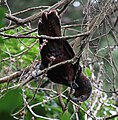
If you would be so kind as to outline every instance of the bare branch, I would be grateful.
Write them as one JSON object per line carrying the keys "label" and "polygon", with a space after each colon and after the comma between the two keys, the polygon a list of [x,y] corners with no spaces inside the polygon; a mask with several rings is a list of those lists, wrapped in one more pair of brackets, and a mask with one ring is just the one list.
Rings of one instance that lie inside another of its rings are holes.
{"label": "bare branch", "polygon": [[87,36],[90,34],[90,31],[87,31],[87,32],[79,34],[68,36],[56,37],[52,37],[44,35],[36,36],[30,36],[26,35],[28,36],[22,35],[13,35],[0,33],[0,35],[5,37],[12,38],[33,38],[37,39],[42,38],[46,39],[57,40],[61,39],[65,40],[74,38],[78,37]]}

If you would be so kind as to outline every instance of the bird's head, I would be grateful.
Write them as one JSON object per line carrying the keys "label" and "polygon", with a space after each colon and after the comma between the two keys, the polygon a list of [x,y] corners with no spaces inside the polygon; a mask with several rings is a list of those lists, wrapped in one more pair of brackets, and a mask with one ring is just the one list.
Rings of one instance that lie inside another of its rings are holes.
{"label": "bird's head", "polygon": [[91,94],[92,90],[92,86],[90,81],[82,72],[78,77],[77,75],[76,81],[75,81],[78,86],[79,87],[75,89],[75,91],[74,95],[77,99],[78,101],[83,102],[89,98]]}

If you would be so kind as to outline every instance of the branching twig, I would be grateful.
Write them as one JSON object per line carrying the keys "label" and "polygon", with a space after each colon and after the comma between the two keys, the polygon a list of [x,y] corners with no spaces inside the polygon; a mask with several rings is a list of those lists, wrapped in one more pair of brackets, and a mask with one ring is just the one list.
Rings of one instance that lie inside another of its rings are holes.
{"label": "branching twig", "polygon": [[17,12],[12,14],[13,16],[25,13],[30,11],[37,10],[38,8],[38,10],[42,9],[46,9],[50,6],[40,6],[38,7],[34,7],[26,9],[22,11]]}
{"label": "branching twig", "polygon": [[61,39],[65,40],[74,38],[78,37],[87,36],[90,34],[90,31],[87,31],[87,32],[79,34],[68,36],[56,37],[52,37],[44,35],[36,36],[30,36],[26,35],[28,36],[22,35],[16,35],[4,34],[0,33],[0,35],[5,37],[12,38],[33,38],[37,39],[42,38],[46,39],[57,40]]}
{"label": "branching twig", "polygon": [[[20,17],[20,19],[12,15],[6,14],[6,18],[15,22],[17,23],[15,24],[21,25],[25,24],[34,20],[42,16],[41,15],[42,12],[38,12],[40,13],[37,13],[31,16],[24,19],[21,19]],[[73,0],[62,0],[60,1],[47,9],[44,11],[50,11],[48,10],[56,9],[61,6]]]}

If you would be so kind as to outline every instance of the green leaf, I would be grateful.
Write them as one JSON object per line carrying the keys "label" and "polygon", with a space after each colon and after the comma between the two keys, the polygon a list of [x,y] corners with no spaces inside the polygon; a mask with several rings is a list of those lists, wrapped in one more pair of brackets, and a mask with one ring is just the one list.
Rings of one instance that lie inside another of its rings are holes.
{"label": "green leaf", "polygon": [[89,68],[87,67],[86,67],[84,72],[86,76],[87,75],[89,77],[91,77],[91,73],[92,74]]}
{"label": "green leaf", "polygon": [[0,9],[0,28],[4,26],[4,20],[5,14],[5,10],[2,6]]}
{"label": "green leaf", "polygon": [[[1,38],[3,37],[0,37],[0,44],[3,44],[4,42],[5,41]],[[1,46],[0,45],[0,47],[1,47]]]}
{"label": "green leaf", "polygon": [[16,89],[12,90],[9,90],[8,93],[5,94],[0,100],[0,113],[2,111],[11,112],[18,107],[22,105],[22,96],[20,95],[21,91],[22,90]]}
{"label": "green leaf", "polygon": [[70,114],[67,110],[65,113],[64,111],[64,113],[60,118],[60,120],[70,120],[71,115]]}

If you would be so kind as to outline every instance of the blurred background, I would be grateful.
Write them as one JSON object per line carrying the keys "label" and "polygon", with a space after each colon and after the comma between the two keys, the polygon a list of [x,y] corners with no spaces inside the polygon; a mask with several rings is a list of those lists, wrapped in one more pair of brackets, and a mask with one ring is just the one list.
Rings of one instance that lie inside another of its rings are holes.
{"label": "blurred background", "polygon": [[[81,60],[81,65],[83,68],[83,73],[86,74],[91,81],[93,89],[91,97],[85,102],[81,106],[86,112],[78,108],[75,104],[70,103],[67,111],[63,114],[61,106],[57,98],[54,97],[56,96],[55,92],[43,91],[38,92],[34,100],[30,104],[31,106],[35,104],[41,103],[35,107],[33,107],[33,111],[38,115],[44,116],[48,118],[57,118],[63,120],[93,120],[87,113],[93,116],[97,119],[102,119],[106,117],[118,114],[118,10],[112,12],[108,11],[110,14],[104,20],[97,28],[94,32],[90,38],[88,43],[83,52]],[[4,77],[24,68],[31,65],[35,61],[40,60],[39,48],[39,44],[36,44],[30,48],[29,47],[37,40],[35,39],[21,38],[19,39],[3,37],[0,37],[0,78]],[[26,98],[28,102],[31,100],[34,94],[35,88],[37,87],[36,82],[32,82],[29,86],[19,88],[15,87],[18,83],[19,79],[17,77],[13,82],[0,84],[0,119],[3,120],[24,119],[25,120],[43,120],[44,118],[37,117],[27,108],[21,111],[19,115],[12,115],[17,111],[23,107],[25,103],[23,98]],[[97,15],[101,14],[102,8],[106,5],[107,1],[105,0],[75,0],[70,4],[68,8],[61,17],[62,19],[62,35],[73,35],[78,34],[84,32],[86,27]],[[26,9],[34,7],[35,9],[15,16],[19,18],[25,18],[35,14],[35,13],[40,12],[58,2],[60,0],[8,0],[5,3],[5,0],[1,0],[0,13],[0,29],[10,26],[15,24],[14,23],[5,18],[5,13],[12,14],[22,11]],[[25,26],[20,26],[14,29],[1,32],[7,34],[15,35],[24,34],[27,32],[37,28],[37,24],[40,18],[29,23]],[[118,8],[118,1],[116,0],[108,2],[111,9],[114,7]],[[51,83],[45,88],[50,89],[57,91],[57,84]],[[61,86],[61,93],[68,88],[65,86]],[[70,39],[69,42],[72,46],[75,39]],[[30,34],[33,35],[37,35],[37,30]],[[75,52],[78,52],[80,43],[78,43],[78,46]],[[118,117],[114,118],[111,118],[111,120],[118,120]],[[67,102],[65,98],[62,99],[65,104]],[[24,54],[20,55],[23,51],[27,51]],[[63,95],[67,96],[67,90]],[[43,8],[35,8],[40,6]],[[68,27],[68,25],[72,25],[72,27]],[[46,77],[43,81],[47,81]]]}

